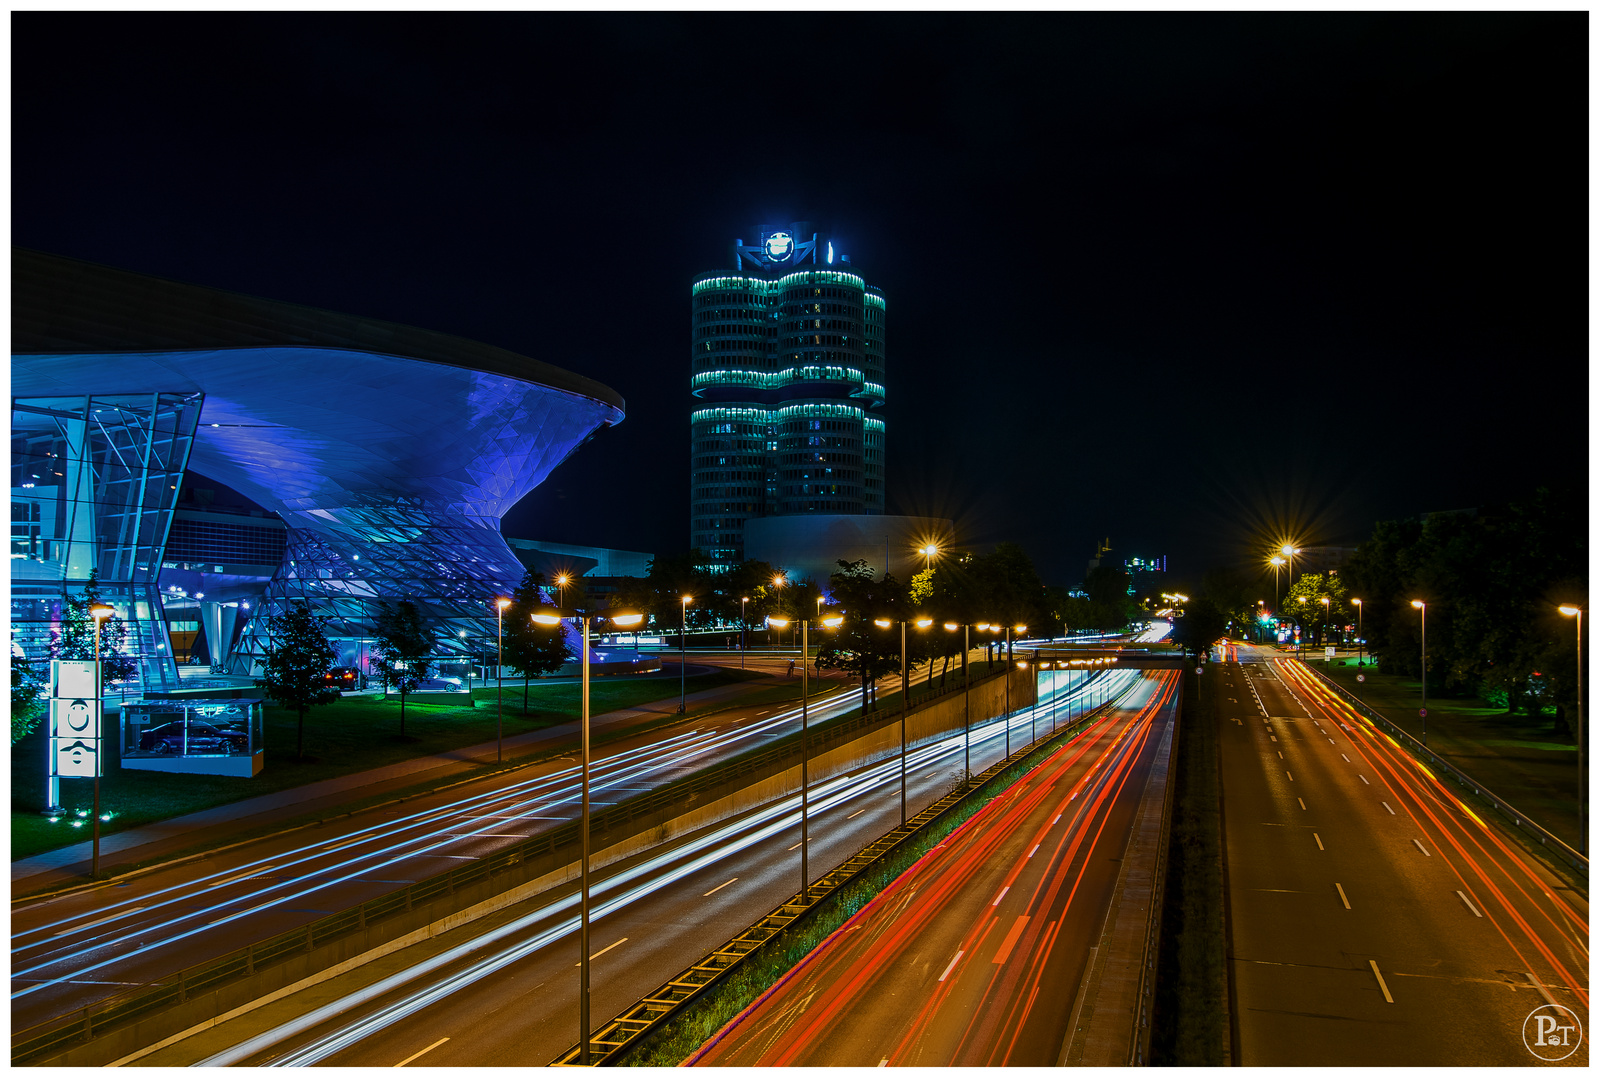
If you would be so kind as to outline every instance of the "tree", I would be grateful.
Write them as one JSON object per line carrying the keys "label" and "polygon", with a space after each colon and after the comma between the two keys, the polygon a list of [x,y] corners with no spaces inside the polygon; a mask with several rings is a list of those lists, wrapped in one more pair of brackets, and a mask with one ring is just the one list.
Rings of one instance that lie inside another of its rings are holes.
{"label": "tree", "polygon": [[899,627],[881,628],[874,621],[878,619],[898,621],[907,615],[906,590],[888,573],[876,581],[864,560],[837,560],[840,570],[830,575],[833,599],[844,621],[824,643],[820,642],[818,666],[838,667],[855,675],[860,680],[863,711],[868,709],[870,687],[880,678],[900,669]]}
{"label": "tree", "polygon": [[404,738],[404,725],[406,694],[416,690],[420,682],[432,675],[434,668],[435,633],[412,602],[401,601],[393,606],[385,602],[375,620],[375,648],[370,657],[370,665],[384,676],[386,688],[392,683],[399,689],[401,702],[400,735]]}
{"label": "tree", "polygon": [[1088,573],[1084,581],[1084,588],[1094,608],[1095,627],[1104,631],[1116,631],[1124,629],[1138,614],[1138,607],[1128,592],[1128,575],[1122,568],[1114,566],[1099,566]]}
{"label": "tree", "polygon": [[1317,630],[1317,634],[1305,633],[1304,638],[1311,636],[1319,644],[1324,644],[1326,627],[1343,624],[1347,621],[1348,594],[1344,581],[1336,574],[1307,573],[1291,585],[1283,600],[1282,611],[1297,621],[1305,631]]}
{"label": "tree", "polygon": [[1190,654],[1199,657],[1209,650],[1214,643],[1224,635],[1229,619],[1228,614],[1209,599],[1199,598],[1188,603],[1183,612],[1175,621],[1172,639]]}
{"label": "tree", "polygon": [[328,685],[326,678],[337,656],[322,631],[327,619],[313,615],[304,601],[297,601],[287,613],[272,616],[269,621],[271,646],[266,656],[263,668],[263,677],[254,683],[280,706],[295,711],[297,716],[296,759],[303,759],[304,718],[310,708],[338,700],[341,696],[338,687]]}
{"label": "tree", "polygon": [[15,745],[33,730],[42,712],[40,698],[44,680],[35,667],[18,646],[13,644],[10,667],[11,675],[11,745]]}
{"label": "tree", "polygon": [[[52,631],[49,649],[51,659],[96,660],[95,650],[96,628],[91,608],[105,603],[101,594],[96,570],[92,570],[82,594],[66,601],[63,607],[60,631]],[[127,626],[120,616],[114,613],[102,621],[99,633],[100,656],[103,684],[131,679],[139,671],[136,662],[124,654],[127,646]]]}
{"label": "tree", "polygon": [[503,616],[503,654],[507,665],[513,667],[524,679],[523,714],[528,714],[528,686],[531,677],[555,672],[569,659],[570,653],[563,625],[542,625],[533,621],[532,616],[539,610],[553,610],[542,595],[543,575],[534,571],[527,571]]}

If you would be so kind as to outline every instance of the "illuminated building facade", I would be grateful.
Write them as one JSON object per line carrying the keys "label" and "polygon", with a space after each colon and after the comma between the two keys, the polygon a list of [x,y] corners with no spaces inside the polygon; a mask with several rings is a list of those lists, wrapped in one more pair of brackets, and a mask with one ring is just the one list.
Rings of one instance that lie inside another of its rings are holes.
{"label": "illuminated building facade", "polygon": [[748,518],[802,515],[879,515],[885,512],[885,423],[872,412],[885,402],[885,296],[805,221],[785,226],[760,226],[756,245],[734,241],[728,267],[699,275],[692,284],[691,393],[700,403],[691,416],[692,541],[715,570],[736,565],[745,558],[744,530]]}
{"label": "illuminated building facade", "polygon": [[[175,687],[178,679],[164,605],[180,602],[185,625],[218,618],[214,662],[233,639],[234,619],[246,622],[226,662],[236,674],[255,671],[268,647],[267,617],[302,599],[328,620],[326,631],[349,665],[385,602],[414,601],[448,651],[495,633],[493,599],[518,585],[524,569],[499,532],[500,517],[598,429],[623,420],[623,401],[615,392],[582,376],[484,344],[414,328],[173,282],[19,249],[12,254],[12,633],[14,646],[41,657],[67,598],[81,594],[91,570],[129,628],[143,687]],[[283,522],[283,532],[248,531],[251,519],[195,514],[179,528],[174,522],[186,473],[217,481]],[[263,589],[255,561],[278,559]],[[242,589],[262,596],[246,608]]]}

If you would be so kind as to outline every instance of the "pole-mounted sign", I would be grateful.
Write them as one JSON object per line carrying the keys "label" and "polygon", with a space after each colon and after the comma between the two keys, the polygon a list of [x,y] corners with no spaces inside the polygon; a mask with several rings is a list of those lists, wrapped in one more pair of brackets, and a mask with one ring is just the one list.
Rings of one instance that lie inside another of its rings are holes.
{"label": "pole-mounted sign", "polygon": [[59,808],[59,777],[96,777],[102,774],[101,760],[102,722],[96,662],[77,660],[52,660],[51,665],[51,694],[49,704],[49,724],[48,801],[51,808]]}

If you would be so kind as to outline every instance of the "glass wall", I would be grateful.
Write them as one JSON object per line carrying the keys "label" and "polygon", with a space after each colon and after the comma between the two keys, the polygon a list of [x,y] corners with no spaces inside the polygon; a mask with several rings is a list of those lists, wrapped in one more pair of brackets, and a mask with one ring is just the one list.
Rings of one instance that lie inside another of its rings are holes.
{"label": "glass wall", "polygon": [[163,552],[203,400],[201,393],[149,393],[66,397],[13,398],[11,422],[11,621],[13,642],[32,658],[47,657],[51,633],[59,629],[65,601],[81,594],[92,573],[97,575],[102,598],[115,608],[130,630],[123,652],[137,663],[136,683],[147,690],[177,688],[178,679],[156,589]]}

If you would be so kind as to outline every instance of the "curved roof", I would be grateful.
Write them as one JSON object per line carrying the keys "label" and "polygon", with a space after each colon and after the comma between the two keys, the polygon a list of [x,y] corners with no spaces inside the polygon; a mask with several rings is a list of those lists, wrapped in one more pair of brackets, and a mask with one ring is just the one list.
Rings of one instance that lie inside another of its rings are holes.
{"label": "curved roof", "polygon": [[626,407],[621,396],[605,385],[563,369],[497,347],[433,331],[172,281],[60,256],[13,247],[12,308],[12,354],[141,353],[286,347],[327,348],[413,359],[507,377],[586,397],[621,411]]}

